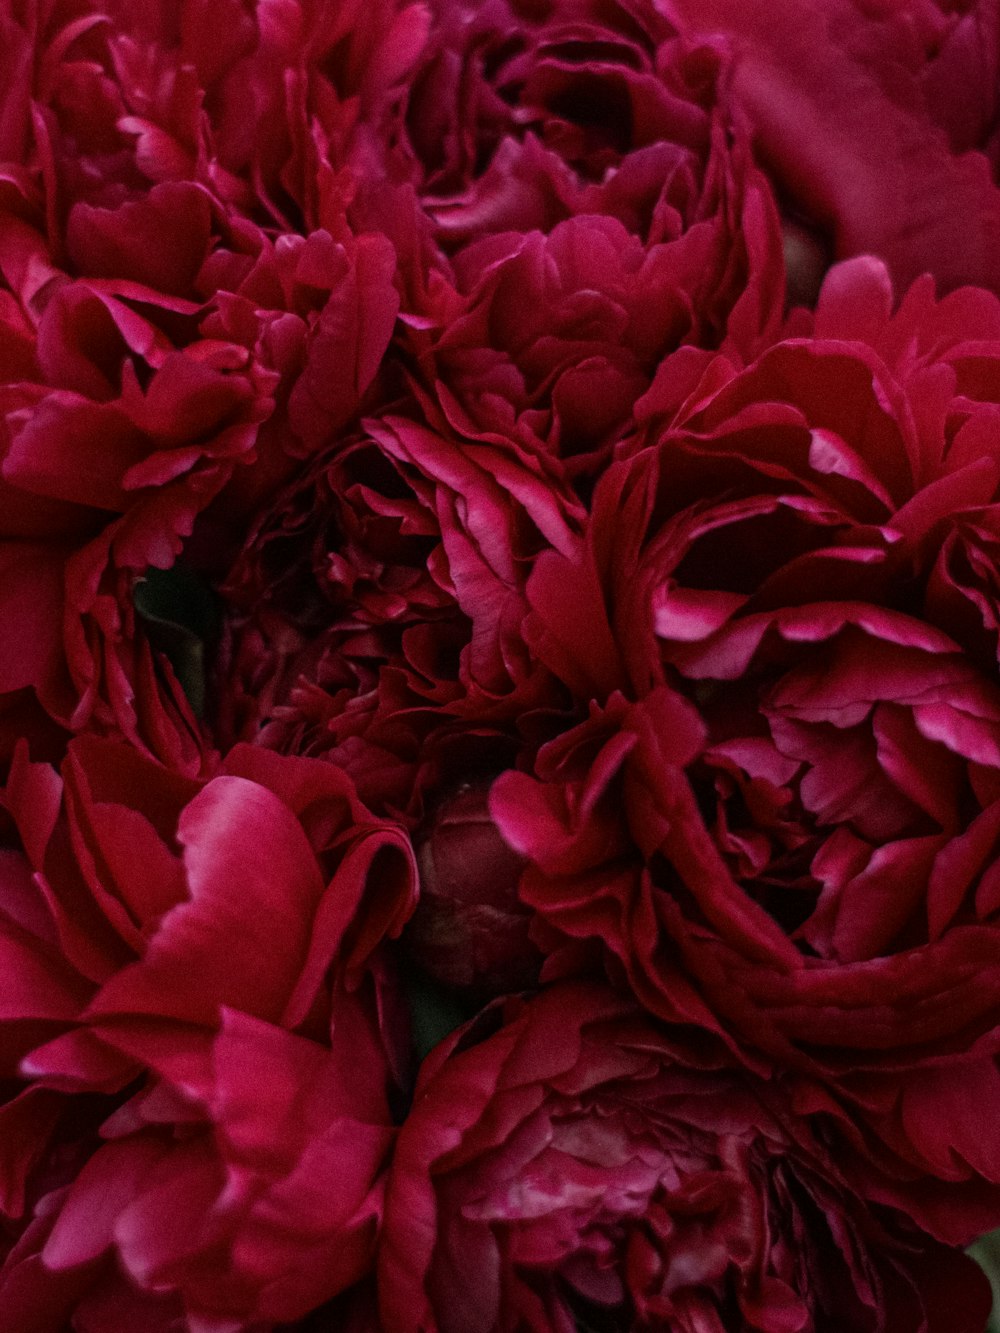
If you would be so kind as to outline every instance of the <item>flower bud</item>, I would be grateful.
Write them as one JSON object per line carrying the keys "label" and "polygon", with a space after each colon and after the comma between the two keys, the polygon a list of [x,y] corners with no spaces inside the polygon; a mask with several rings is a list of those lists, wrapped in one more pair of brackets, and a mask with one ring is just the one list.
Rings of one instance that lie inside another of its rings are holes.
{"label": "flower bud", "polygon": [[488,810],[488,782],[462,786],[439,805],[417,850],[421,892],[419,904],[405,934],[412,955],[426,973],[443,984],[484,996],[504,993],[533,985],[537,979],[541,956],[529,938],[530,911],[518,900],[518,885],[525,858],[505,844]]}

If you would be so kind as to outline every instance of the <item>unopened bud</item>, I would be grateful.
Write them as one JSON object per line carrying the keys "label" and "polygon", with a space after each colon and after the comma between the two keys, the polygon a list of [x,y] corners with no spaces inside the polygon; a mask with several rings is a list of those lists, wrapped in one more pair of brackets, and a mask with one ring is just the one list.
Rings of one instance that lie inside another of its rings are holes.
{"label": "unopened bud", "polygon": [[411,954],[427,974],[444,984],[483,996],[497,995],[526,988],[537,981],[541,957],[528,935],[531,913],[518,898],[518,886],[525,859],[505,844],[487,808],[488,783],[462,788],[439,805],[424,839],[418,842],[417,855],[421,884],[421,899],[405,933]]}

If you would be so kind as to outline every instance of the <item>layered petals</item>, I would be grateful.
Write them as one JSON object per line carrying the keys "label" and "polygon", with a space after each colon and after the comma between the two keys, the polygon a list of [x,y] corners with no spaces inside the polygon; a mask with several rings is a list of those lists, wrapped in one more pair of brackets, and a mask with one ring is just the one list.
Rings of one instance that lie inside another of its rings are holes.
{"label": "layered petals", "polygon": [[402,833],[367,814],[347,777],[328,764],[236,749],[214,778],[199,782],[168,772],[117,742],[74,740],[61,775],[18,754],[4,800],[19,839],[2,854],[6,886],[0,938],[7,980],[2,1018],[5,1081],[22,1089],[4,1104],[3,1207],[17,1245],[9,1248],[0,1283],[0,1313],[10,1323],[48,1271],[58,1276],[40,1329],[73,1320],[88,1328],[101,1309],[147,1311],[151,1327],[258,1329],[300,1318],[358,1281],[370,1269],[381,1216],[384,1167],[394,1136],[389,1099],[407,1067],[408,1037],[392,1001],[386,939],[399,933],[414,904],[413,856]]}
{"label": "layered petals", "polygon": [[[404,1128],[391,1173],[379,1272],[383,1321],[387,1327],[443,1333],[563,1329],[609,1323],[636,1328],[751,1329],[766,1333],[803,1333],[829,1325],[869,1329],[979,1328],[989,1296],[961,1255],[919,1239],[904,1215],[864,1204],[802,1124],[785,1118],[768,1082],[720,1069],[705,1048],[676,1044],[622,1001],[597,987],[558,986],[526,1004],[509,1005],[501,1021],[474,1026],[433,1053],[422,1076],[418,1101]],[[961,1290],[962,1306],[948,1302]]]}

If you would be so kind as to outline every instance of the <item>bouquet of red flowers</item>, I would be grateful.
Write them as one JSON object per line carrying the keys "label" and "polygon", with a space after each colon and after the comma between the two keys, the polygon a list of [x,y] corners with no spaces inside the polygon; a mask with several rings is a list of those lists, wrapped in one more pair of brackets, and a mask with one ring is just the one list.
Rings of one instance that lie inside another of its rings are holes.
{"label": "bouquet of red flowers", "polygon": [[1,0],[0,47],[0,1330],[24,1333],[984,1333],[991,1283],[965,1251],[1000,1224],[1000,6],[987,0],[260,0]]}

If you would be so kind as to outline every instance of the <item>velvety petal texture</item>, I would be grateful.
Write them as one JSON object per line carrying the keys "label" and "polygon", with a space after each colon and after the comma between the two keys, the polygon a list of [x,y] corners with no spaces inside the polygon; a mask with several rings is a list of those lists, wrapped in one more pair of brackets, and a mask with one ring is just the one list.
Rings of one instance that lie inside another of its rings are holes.
{"label": "velvety petal texture", "polygon": [[0,1333],[983,1333],[989,1296],[959,1249],[1000,1226],[1000,0],[0,0]]}
{"label": "velvety petal texture", "polygon": [[[580,720],[493,784],[489,805],[506,840],[529,861],[520,895],[548,925],[546,978],[587,967],[582,942],[600,943],[609,970],[664,1019],[702,1022],[830,1086],[844,1127],[857,1117],[882,1139],[888,1192],[905,1193],[913,1166],[948,1181],[950,1198],[1000,1183],[978,1115],[899,1113],[900,1103],[931,1107],[945,1066],[954,1088],[992,1080],[1000,1037],[996,973],[996,803],[1000,794],[1000,700],[990,558],[971,555],[992,524],[997,499],[996,396],[981,367],[999,348],[1000,306],[989,294],[965,289],[937,302],[928,283],[917,283],[895,311],[884,268],[867,259],[831,271],[812,321],[746,366],[704,358],[679,400],[667,371],[637,408],[637,436],[599,481],[578,550],[542,554],[528,582],[526,636],[540,658],[581,699]],[[954,1227],[922,1183],[916,1192],[930,1226]],[[571,615],[561,592],[578,589]]]}
{"label": "velvety petal texture", "polygon": [[154,1307],[153,1327],[257,1329],[297,1319],[357,1281],[371,1265],[382,1206],[384,1167],[395,1136],[389,1100],[405,1067],[407,1034],[385,993],[393,975],[383,940],[399,933],[415,902],[412,854],[402,833],[367,814],[348,779],[330,764],[237,748],[213,778],[199,783],[169,773],[116,742],[72,741],[61,775],[18,754],[4,802],[19,836],[2,856],[9,886],[0,922],[4,969],[4,1079],[22,1090],[4,1104],[3,1207],[11,1229],[26,1228],[0,1276],[0,1320],[14,1328],[30,1292],[41,1301],[47,1271],[58,1278],[45,1328],[91,1327],[89,1310]]}
{"label": "velvety petal texture", "polygon": [[402,1332],[489,1333],[494,1330],[571,1330],[582,1327],[807,1333],[833,1327],[878,1330],[980,1329],[989,1305],[985,1284],[968,1259],[920,1237],[905,1214],[865,1204],[848,1185],[820,1139],[782,1112],[782,1099],[770,1081],[720,1068],[707,1043],[673,1039],[609,991],[563,984],[484,1017],[434,1052],[425,1066],[392,1166],[379,1271],[383,1323]]}

